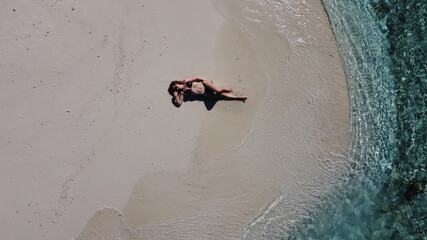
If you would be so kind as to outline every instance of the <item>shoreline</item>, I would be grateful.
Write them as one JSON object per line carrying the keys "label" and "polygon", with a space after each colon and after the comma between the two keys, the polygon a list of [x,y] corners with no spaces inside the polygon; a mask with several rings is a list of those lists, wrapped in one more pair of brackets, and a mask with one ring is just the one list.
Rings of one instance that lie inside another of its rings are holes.
{"label": "shoreline", "polygon": [[[11,159],[2,163],[1,169],[11,169],[2,178],[1,190],[10,193],[5,200],[8,209],[2,208],[0,213],[8,219],[1,232],[6,236],[30,239],[35,236],[47,239],[91,239],[105,237],[164,239],[174,235],[178,239],[260,239],[261,230],[273,202],[282,216],[275,220],[290,223],[298,221],[298,215],[324,194],[343,169],[349,143],[349,104],[344,72],[336,45],[321,1],[313,0],[307,5],[288,6],[301,12],[301,19],[284,19],[287,25],[281,29],[275,19],[259,14],[263,11],[282,16],[266,6],[260,6],[248,0],[238,2],[187,0],[175,5],[165,0],[140,3],[110,1],[108,11],[98,12],[96,3],[33,4],[33,15],[25,16],[25,5],[6,3],[8,8],[16,10],[3,17],[16,24],[5,23],[5,31],[20,40],[8,39],[0,48],[17,57],[11,60],[2,57],[1,76],[12,79],[9,72],[13,71],[19,84],[7,83],[8,96],[3,98],[0,110],[8,118],[0,118],[5,136],[1,150]],[[171,80],[190,75],[211,79],[219,86],[228,86],[250,98],[245,102],[218,101],[209,112],[202,101],[186,102],[178,110],[173,106],[165,89]],[[40,51],[51,49],[37,61],[30,61],[38,55],[32,55],[23,62],[25,45]],[[50,17],[38,25],[19,25],[21,21],[34,22],[48,12]],[[22,89],[26,89],[27,97],[22,97]]]}

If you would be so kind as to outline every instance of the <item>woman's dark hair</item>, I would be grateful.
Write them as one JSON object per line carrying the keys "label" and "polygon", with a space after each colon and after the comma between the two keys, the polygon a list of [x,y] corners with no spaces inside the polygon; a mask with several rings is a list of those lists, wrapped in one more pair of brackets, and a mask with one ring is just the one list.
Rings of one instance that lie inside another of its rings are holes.
{"label": "woman's dark hair", "polygon": [[174,91],[174,86],[177,84],[183,84],[186,82],[183,80],[181,81],[175,80],[171,82],[169,86],[168,91],[171,96],[175,96],[173,95]]}

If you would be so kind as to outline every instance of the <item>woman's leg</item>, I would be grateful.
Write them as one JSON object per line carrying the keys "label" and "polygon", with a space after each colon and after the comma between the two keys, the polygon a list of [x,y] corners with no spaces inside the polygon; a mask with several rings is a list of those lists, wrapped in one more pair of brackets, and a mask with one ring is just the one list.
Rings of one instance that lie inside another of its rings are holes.
{"label": "woman's leg", "polygon": [[245,96],[237,96],[231,93],[226,93],[224,92],[222,93],[218,96],[228,99],[230,99],[243,100],[243,101],[247,99],[247,97]]}
{"label": "woman's leg", "polygon": [[211,82],[213,81],[205,80],[204,79],[203,83],[205,87],[214,92],[221,93],[228,93],[234,91],[230,88],[218,88]]}

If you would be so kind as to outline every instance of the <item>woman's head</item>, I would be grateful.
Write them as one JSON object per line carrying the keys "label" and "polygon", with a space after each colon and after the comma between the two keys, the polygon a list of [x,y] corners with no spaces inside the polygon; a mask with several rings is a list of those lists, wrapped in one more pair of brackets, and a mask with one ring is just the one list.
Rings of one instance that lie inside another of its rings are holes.
{"label": "woman's head", "polygon": [[184,84],[184,81],[181,81],[175,80],[171,82],[169,86],[168,91],[171,96],[174,96],[174,91],[176,91],[175,86],[179,84]]}

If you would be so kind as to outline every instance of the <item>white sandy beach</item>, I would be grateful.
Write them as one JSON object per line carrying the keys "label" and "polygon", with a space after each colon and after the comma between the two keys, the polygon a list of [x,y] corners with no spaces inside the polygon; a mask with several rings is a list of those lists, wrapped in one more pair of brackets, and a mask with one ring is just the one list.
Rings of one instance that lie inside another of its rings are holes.
{"label": "white sandy beach", "polygon": [[[261,14],[267,9],[250,0],[233,1],[221,0],[190,0],[102,1],[40,1],[8,0],[0,3],[0,165],[1,217],[0,234],[7,239],[262,239],[258,227],[271,205],[279,199],[288,203],[288,211],[276,219],[291,224],[299,219],[297,215],[308,208],[323,194],[343,170],[349,143],[349,106],[346,82],[337,47],[320,0],[311,0],[306,4],[293,2],[291,8],[301,10],[298,20],[290,18],[279,28],[274,19]],[[220,101],[209,107],[202,101],[187,101],[179,108],[174,107],[166,90],[171,80],[197,76],[213,80],[217,85],[231,87],[238,93],[250,97],[245,103],[238,101]]]}

